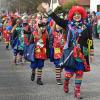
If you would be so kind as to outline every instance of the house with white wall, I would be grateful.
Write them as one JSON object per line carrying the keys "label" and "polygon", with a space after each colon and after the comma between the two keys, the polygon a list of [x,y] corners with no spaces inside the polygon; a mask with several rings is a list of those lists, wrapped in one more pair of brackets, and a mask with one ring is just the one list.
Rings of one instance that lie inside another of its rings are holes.
{"label": "house with white wall", "polygon": [[96,11],[94,12],[100,11],[100,0],[90,0],[90,12]]}
{"label": "house with white wall", "polygon": [[[51,0],[51,2],[50,6],[53,11],[57,6],[62,5],[66,5],[64,4],[69,3],[73,1],[71,0]],[[83,6],[88,10],[90,7],[90,0],[75,0],[78,5]]]}
{"label": "house with white wall", "polygon": [[59,1],[57,0],[51,0],[50,7],[54,12],[54,10],[58,5],[59,7]]}

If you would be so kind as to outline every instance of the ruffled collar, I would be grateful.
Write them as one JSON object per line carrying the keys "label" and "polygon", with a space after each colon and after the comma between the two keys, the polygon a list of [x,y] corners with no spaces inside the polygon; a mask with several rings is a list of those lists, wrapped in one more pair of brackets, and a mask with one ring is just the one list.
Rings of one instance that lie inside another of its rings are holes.
{"label": "ruffled collar", "polygon": [[81,29],[83,27],[84,23],[82,20],[78,21],[72,20],[71,25],[73,27],[80,28]]}

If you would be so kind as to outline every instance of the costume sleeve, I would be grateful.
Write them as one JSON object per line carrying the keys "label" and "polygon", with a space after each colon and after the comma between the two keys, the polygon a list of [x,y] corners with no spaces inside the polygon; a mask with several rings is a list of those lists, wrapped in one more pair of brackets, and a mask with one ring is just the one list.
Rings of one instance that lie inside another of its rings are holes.
{"label": "costume sleeve", "polygon": [[12,34],[14,40],[17,36],[17,31],[15,29]]}
{"label": "costume sleeve", "polygon": [[34,37],[32,33],[30,36],[29,43],[34,43]]}
{"label": "costume sleeve", "polygon": [[48,13],[48,14],[56,23],[57,24],[66,30],[66,28],[68,24],[68,20],[63,20],[65,19],[59,18],[54,12],[53,13],[51,9]]}

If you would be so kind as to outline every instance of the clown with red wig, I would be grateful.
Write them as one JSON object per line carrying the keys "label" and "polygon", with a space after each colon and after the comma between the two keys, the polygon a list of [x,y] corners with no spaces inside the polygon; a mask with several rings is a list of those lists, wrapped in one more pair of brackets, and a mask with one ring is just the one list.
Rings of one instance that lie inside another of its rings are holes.
{"label": "clown with red wig", "polygon": [[[44,13],[48,13],[46,14],[51,17],[57,24],[66,30],[67,37],[67,41],[64,47],[63,52],[64,52],[63,56],[66,57],[66,50],[70,49],[70,48],[72,49],[70,54],[68,55],[67,60],[65,60],[62,64],[63,67],[64,65],[65,75],[64,73],[65,78],[64,83],[63,89],[64,87],[64,92],[67,93],[69,92],[69,82],[70,80],[73,76],[75,73],[75,79],[74,94],[75,98],[80,99],[82,99],[80,91],[82,81],[84,73],[90,71],[89,57],[91,62],[92,60],[93,62],[93,47],[92,32],[91,28],[88,23],[84,23],[84,19],[86,19],[87,15],[86,10],[81,6],[71,6],[73,7],[69,10],[68,17],[66,20],[60,18],[49,8],[49,4],[47,3],[43,3],[36,9]],[[72,61],[69,60],[72,56],[74,60]],[[67,61],[69,61],[72,63],[69,63]],[[66,62],[69,64],[66,65]],[[72,65],[74,66],[71,66]]]}

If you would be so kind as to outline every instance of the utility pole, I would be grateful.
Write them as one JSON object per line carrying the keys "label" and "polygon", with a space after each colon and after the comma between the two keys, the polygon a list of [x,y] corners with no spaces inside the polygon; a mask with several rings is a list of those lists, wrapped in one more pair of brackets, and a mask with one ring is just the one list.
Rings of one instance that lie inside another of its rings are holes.
{"label": "utility pole", "polygon": [[1,7],[1,0],[0,1],[0,9]]}
{"label": "utility pole", "polygon": [[1,0],[0,1],[0,14],[1,12]]}

